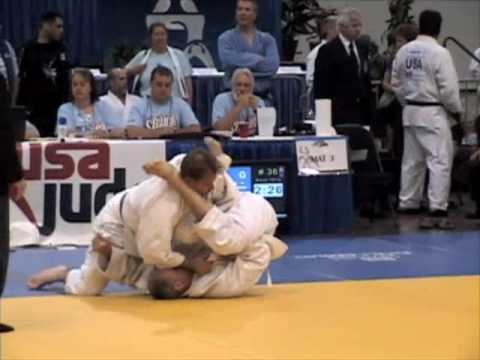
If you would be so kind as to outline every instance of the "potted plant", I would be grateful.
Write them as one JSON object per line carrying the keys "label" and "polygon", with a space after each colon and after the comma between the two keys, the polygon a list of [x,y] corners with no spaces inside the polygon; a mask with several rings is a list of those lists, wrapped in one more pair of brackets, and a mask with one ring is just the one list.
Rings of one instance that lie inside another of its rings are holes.
{"label": "potted plant", "polygon": [[126,65],[141,49],[141,47],[136,47],[127,45],[122,43],[123,44],[118,44],[113,47],[111,55],[112,63],[113,67],[122,67]]}
{"label": "potted plant", "polygon": [[316,0],[283,0],[282,15],[282,36],[283,58],[288,61],[292,61],[295,56],[298,42],[295,38],[299,35],[310,35],[309,39],[318,39],[318,22],[331,15],[335,14],[337,10],[331,9],[326,9],[320,6]]}
{"label": "potted plant", "polygon": [[414,23],[414,18],[412,14],[411,16],[412,6],[414,0],[389,0],[389,6],[390,18],[386,22],[388,26],[386,30],[382,36],[382,40],[389,34],[395,30],[399,25],[404,24],[410,24]]}

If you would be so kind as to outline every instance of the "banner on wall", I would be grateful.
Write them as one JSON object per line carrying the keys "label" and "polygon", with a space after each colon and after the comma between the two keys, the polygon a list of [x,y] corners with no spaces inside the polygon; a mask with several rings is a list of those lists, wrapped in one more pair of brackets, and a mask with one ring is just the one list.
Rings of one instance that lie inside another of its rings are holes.
{"label": "banner on wall", "polygon": [[70,245],[89,245],[92,235],[92,222],[104,205],[113,195],[147,178],[142,168],[145,162],[157,159],[166,160],[165,141],[120,142],[57,142],[23,143],[21,147],[21,155],[25,178],[28,183],[26,196],[10,205],[11,233],[11,246],[40,245],[45,246]]}
{"label": "banner on wall", "polygon": [[186,40],[186,45],[183,49],[187,55],[191,63],[195,63],[200,62],[203,67],[215,67],[213,56],[203,40],[204,29],[206,21],[205,16],[198,11],[195,1],[182,1],[176,4],[170,1],[158,0],[152,14],[148,14],[146,18],[146,23],[147,29],[152,23],[159,22],[164,23],[169,30],[169,34],[173,34],[175,38],[175,32],[184,33]]}
{"label": "banner on wall", "polygon": [[[169,45],[184,50],[194,67],[221,67],[218,59],[217,42],[218,36],[226,30],[235,26],[235,14],[236,0],[211,1],[191,0],[136,0],[134,7],[130,1],[103,0],[98,3],[102,25],[103,42],[108,50],[123,44],[137,48],[145,44],[148,26],[154,22],[162,22],[169,28]],[[257,23],[260,30],[270,32],[278,41],[281,37],[280,23],[281,1],[275,0],[266,0],[259,3],[259,14]]]}

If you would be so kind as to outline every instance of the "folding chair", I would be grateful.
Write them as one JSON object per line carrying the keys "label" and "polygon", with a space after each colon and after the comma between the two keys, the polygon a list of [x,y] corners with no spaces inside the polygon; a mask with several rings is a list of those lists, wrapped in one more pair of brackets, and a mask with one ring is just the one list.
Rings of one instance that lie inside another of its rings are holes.
{"label": "folding chair", "polygon": [[370,222],[373,222],[375,205],[383,196],[386,200],[391,215],[395,226],[397,226],[397,217],[389,193],[389,186],[393,179],[393,174],[385,173],[372,135],[369,131],[360,125],[356,124],[343,124],[335,126],[337,133],[348,137],[348,141],[350,150],[350,163],[353,173],[354,193],[358,203],[362,205],[366,203],[370,205],[372,210],[371,214],[369,214]]}

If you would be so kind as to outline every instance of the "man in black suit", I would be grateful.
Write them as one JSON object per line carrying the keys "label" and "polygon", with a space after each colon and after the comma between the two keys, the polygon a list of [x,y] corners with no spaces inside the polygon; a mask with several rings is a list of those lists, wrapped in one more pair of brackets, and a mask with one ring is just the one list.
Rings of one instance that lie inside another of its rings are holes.
{"label": "man in black suit", "polygon": [[[10,106],[5,77],[0,75],[0,159],[2,159],[2,169],[0,172],[0,297],[3,291],[7,272],[9,253],[9,193],[15,199],[19,199],[24,193],[26,185],[23,179],[23,174],[16,151],[14,135],[8,119]],[[12,327],[0,323],[0,333],[4,332],[13,331]]]}
{"label": "man in black suit", "polygon": [[354,123],[366,125],[370,124],[373,111],[373,97],[371,92],[368,61],[368,50],[356,43],[361,34],[362,26],[362,20],[360,12],[352,7],[341,10],[337,22],[339,35],[320,49],[315,62],[314,83],[314,91],[315,99],[332,99],[332,124],[336,125],[348,123]]}

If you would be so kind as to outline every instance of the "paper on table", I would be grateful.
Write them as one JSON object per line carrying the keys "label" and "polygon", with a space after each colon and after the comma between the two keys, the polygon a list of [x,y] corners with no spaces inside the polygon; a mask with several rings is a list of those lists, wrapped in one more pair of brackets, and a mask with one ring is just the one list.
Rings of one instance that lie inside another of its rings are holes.
{"label": "paper on table", "polygon": [[193,68],[193,76],[224,76],[224,74],[223,72],[219,72],[216,68]]}
{"label": "paper on table", "polygon": [[296,74],[294,75],[301,74],[305,74],[305,71],[302,70],[300,66],[282,66],[277,70],[277,74]]}
{"label": "paper on table", "polygon": [[316,111],[315,115],[316,131],[316,136],[329,135],[334,135],[335,131],[332,126],[332,120],[331,99],[319,99],[315,101],[315,107]]}
{"label": "paper on table", "polygon": [[274,130],[276,122],[276,112],[275,108],[271,107],[266,107],[257,109],[258,131],[258,135],[262,137],[272,137],[274,134]]}

